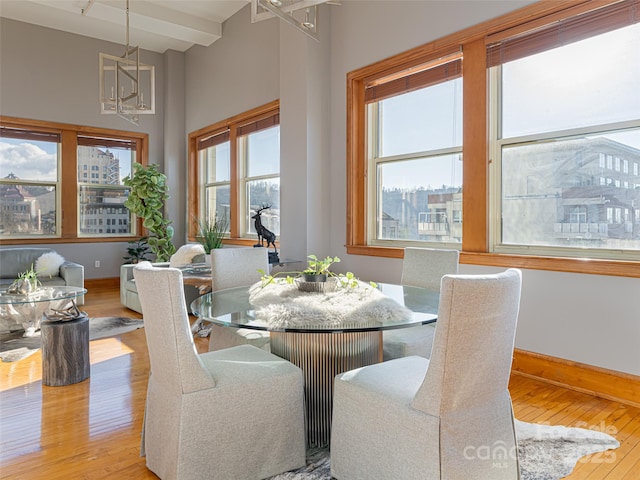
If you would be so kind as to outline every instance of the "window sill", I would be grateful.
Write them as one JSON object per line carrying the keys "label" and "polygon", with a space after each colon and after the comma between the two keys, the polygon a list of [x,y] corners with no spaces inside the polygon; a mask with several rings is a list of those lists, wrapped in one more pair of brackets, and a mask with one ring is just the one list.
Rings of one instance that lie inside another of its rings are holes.
{"label": "window sill", "polygon": [[139,240],[140,236],[127,236],[125,237],[71,237],[67,238],[59,237],[30,238],[14,239],[4,239],[0,240],[0,245],[26,245],[49,244],[86,243],[97,243],[120,242],[126,242]]}
{"label": "window sill", "polygon": [[[462,264],[520,268],[527,269],[565,272],[640,278],[640,262],[610,260],[557,257],[549,257],[503,254],[468,252],[461,251],[460,260]],[[347,254],[374,256],[392,258],[403,258],[403,248],[380,247],[361,245],[348,245]]]}

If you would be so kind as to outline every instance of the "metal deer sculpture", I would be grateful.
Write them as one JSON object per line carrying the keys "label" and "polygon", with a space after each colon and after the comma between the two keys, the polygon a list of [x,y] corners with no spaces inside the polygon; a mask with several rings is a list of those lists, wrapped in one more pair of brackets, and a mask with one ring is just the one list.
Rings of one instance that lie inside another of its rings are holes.
{"label": "metal deer sculpture", "polygon": [[264,246],[264,240],[268,244],[266,245],[267,249],[270,245],[272,245],[276,254],[277,254],[277,248],[275,244],[276,236],[275,234],[262,225],[261,216],[261,211],[271,208],[271,204],[267,206],[262,206],[261,208],[257,209],[255,214],[250,218],[253,218],[255,222],[255,229],[258,236],[258,243],[254,246]]}

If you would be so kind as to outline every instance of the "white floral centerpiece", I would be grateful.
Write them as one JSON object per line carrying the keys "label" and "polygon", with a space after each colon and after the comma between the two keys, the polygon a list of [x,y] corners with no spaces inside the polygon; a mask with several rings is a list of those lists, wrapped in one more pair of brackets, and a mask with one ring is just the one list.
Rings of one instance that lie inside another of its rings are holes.
{"label": "white floral centerpiece", "polygon": [[[352,272],[337,274],[328,270],[331,265],[340,261],[338,257],[328,257],[319,260],[315,255],[309,255],[308,268],[300,272],[281,272],[271,275],[262,272],[262,280],[250,287],[250,302],[255,308],[256,318],[267,322],[274,328],[284,328],[288,326],[322,328],[375,325],[381,322],[398,321],[405,321],[411,318],[413,312],[382,293],[375,282],[365,282],[358,280]],[[305,280],[304,273],[313,271],[326,275],[324,281],[310,282]],[[313,283],[325,286],[313,289],[308,286]]]}

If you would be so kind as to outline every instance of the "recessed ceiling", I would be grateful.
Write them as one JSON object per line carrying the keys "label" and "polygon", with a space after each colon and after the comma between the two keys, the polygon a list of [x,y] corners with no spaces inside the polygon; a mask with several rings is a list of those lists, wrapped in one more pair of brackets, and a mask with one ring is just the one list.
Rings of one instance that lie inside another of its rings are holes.
{"label": "recessed ceiling", "polygon": [[[194,45],[209,46],[222,36],[222,23],[250,2],[248,0],[129,0],[130,45],[136,45],[143,49],[162,53],[168,49],[184,52]],[[125,0],[0,0],[0,16],[24,22],[121,44],[125,42],[126,28]]]}

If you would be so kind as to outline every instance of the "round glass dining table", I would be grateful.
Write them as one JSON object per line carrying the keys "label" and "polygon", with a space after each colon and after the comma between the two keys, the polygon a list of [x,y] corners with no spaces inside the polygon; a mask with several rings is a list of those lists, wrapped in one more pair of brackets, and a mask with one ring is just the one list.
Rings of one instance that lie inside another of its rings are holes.
{"label": "round glass dining table", "polygon": [[[302,369],[305,383],[305,401],[308,447],[327,447],[330,441],[333,382],[335,375],[367,365],[381,362],[383,349],[382,332],[387,330],[412,327],[437,322],[439,292],[416,287],[381,283],[376,286],[382,293],[410,311],[410,315],[401,320],[380,318],[366,321],[326,322],[307,323],[303,325],[281,324],[275,325],[255,313],[260,309],[250,302],[250,286],[240,287],[212,292],[198,298],[191,303],[191,310],[198,319],[226,327],[270,331],[270,347],[272,353],[290,361]],[[309,293],[309,295],[324,295],[321,293]]]}

